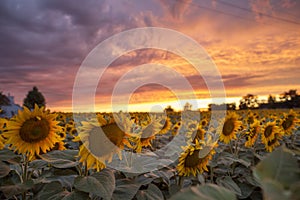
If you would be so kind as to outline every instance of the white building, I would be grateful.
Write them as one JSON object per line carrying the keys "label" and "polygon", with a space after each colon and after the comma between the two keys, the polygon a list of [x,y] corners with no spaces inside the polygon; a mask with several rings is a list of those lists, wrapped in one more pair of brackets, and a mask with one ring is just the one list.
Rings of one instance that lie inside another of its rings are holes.
{"label": "white building", "polygon": [[0,114],[0,117],[3,118],[10,118],[18,113],[18,110],[21,110],[22,108],[20,105],[16,104],[15,104],[14,100],[14,96],[10,96],[9,92],[7,97],[9,100],[9,105],[0,105],[0,107],[2,111]]}

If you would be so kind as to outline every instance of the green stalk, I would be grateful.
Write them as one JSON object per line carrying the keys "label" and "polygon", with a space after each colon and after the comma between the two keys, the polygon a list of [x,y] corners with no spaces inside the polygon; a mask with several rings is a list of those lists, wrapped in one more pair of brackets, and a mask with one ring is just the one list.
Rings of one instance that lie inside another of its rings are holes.
{"label": "green stalk", "polygon": [[[28,157],[26,156],[25,156],[24,160],[25,159],[23,164],[24,166],[22,167],[23,171],[22,176],[22,183],[25,183],[27,181],[28,177],[28,162],[29,164]],[[26,195],[27,191],[24,191],[22,194],[22,200],[26,200]]]}

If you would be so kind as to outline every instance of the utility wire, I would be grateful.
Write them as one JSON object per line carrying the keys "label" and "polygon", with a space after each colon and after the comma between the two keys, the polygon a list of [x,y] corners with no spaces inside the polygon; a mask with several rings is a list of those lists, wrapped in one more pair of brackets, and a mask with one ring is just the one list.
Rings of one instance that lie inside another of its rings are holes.
{"label": "utility wire", "polygon": [[300,23],[295,21],[284,18],[273,16],[269,14],[261,12],[254,11],[243,7],[238,6],[234,4],[226,2],[222,0],[215,0],[222,4],[236,8],[246,11],[250,13],[254,13],[267,17],[277,20],[285,22],[294,24],[299,25],[300,25]]}

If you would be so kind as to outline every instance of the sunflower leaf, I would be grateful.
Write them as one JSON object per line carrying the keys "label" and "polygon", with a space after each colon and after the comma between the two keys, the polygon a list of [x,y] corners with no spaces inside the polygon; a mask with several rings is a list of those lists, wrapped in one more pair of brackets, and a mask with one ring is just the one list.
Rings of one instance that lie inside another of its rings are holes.
{"label": "sunflower leaf", "polygon": [[120,179],[116,181],[116,187],[113,193],[112,198],[114,200],[131,199],[135,196],[141,185],[141,184],[133,182],[132,180],[128,179]]}
{"label": "sunflower leaf", "polygon": [[4,162],[0,161],[0,178],[2,178],[9,174],[10,170],[10,169],[9,165],[5,164]]}
{"label": "sunflower leaf", "polygon": [[288,188],[294,183],[300,180],[300,173],[298,165],[297,160],[292,154],[286,147],[282,146],[282,147],[277,149],[268,156],[255,167],[254,172],[253,172],[255,177],[262,183],[264,180],[268,179],[276,181],[280,183],[285,187],[283,188]]}
{"label": "sunflower leaf", "polygon": [[99,181],[99,183],[103,185],[103,191],[101,191],[102,195],[100,196],[103,197],[105,199],[111,199],[113,192],[115,188],[115,179],[113,171],[112,171],[108,169],[104,169],[100,172],[97,172],[92,174],[91,176],[95,178]]}
{"label": "sunflower leaf", "polygon": [[235,200],[236,198],[235,194],[231,191],[223,187],[213,184],[206,184],[204,185],[191,187],[178,193],[172,197],[171,196],[171,200],[179,200],[183,199],[196,200],[200,199],[203,200]]}
{"label": "sunflower leaf", "polygon": [[227,176],[223,178],[221,177],[217,178],[216,183],[217,181],[217,184],[226,188],[238,195],[241,196],[242,194],[241,190],[238,185],[234,182],[230,176]]}
{"label": "sunflower leaf", "polygon": [[288,150],[285,146],[281,146],[281,147],[277,149],[269,155],[262,161],[256,166],[253,172],[255,178],[260,182],[263,192],[265,199],[291,199],[291,196],[295,196],[299,189],[300,171],[298,166],[297,159],[293,155],[290,150]]}
{"label": "sunflower leaf", "polygon": [[29,180],[23,183],[20,183],[12,185],[5,185],[0,187],[0,189],[4,194],[7,198],[9,198],[15,195],[20,194],[23,192],[24,192],[32,188],[33,186],[34,185],[32,180]]}
{"label": "sunflower leaf", "polygon": [[11,161],[15,161],[19,163],[21,160],[21,156],[16,154],[12,151],[8,149],[4,148],[5,149],[0,150],[0,160],[9,162]]}
{"label": "sunflower leaf", "polygon": [[87,193],[75,190],[71,192],[64,196],[61,200],[74,200],[85,199],[89,199],[89,194]]}
{"label": "sunflower leaf", "polygon": [[95,173],[90,176],[84,177],[79,177],[75,178],[74,185],[74,187],[80,191],[89,193],[103,198],[104,199],[111,199],[113,191],[114,191],[115,184],[115,180],[114,175],[112,171],[106,169],[100,172]]}
{"label": "sunflower leaf", "polygon": [[159,188],[155,185],[154,184],[150,184],[146,190],[139,190],[136,195],[136,198],[140,200],[151,200],[164,199],[164,197],[162,193]]}

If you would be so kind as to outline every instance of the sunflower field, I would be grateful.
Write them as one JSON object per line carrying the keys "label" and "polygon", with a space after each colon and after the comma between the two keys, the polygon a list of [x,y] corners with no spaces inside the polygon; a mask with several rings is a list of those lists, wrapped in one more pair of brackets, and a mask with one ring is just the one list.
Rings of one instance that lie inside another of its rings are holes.
{"label": "sunflower field", "polygon": [[0,118],[0,199],[49,199],[53,200],[84,199],[134,199],[141,200],[171,199],[175,200],[180,199],[230,200],[235,199],[281,199],[300,199],[300,129],[299,110],[250,110],[224,111],[225,115],[218,111],[208,111],[202,112],[190,111],[186,113],[172,112],[166,114],[158,113],[83,113],[74,115],[73,113],[54,113],[41,107],[36,106],[31,110],[25,107],[15,116],[10,119]]}

